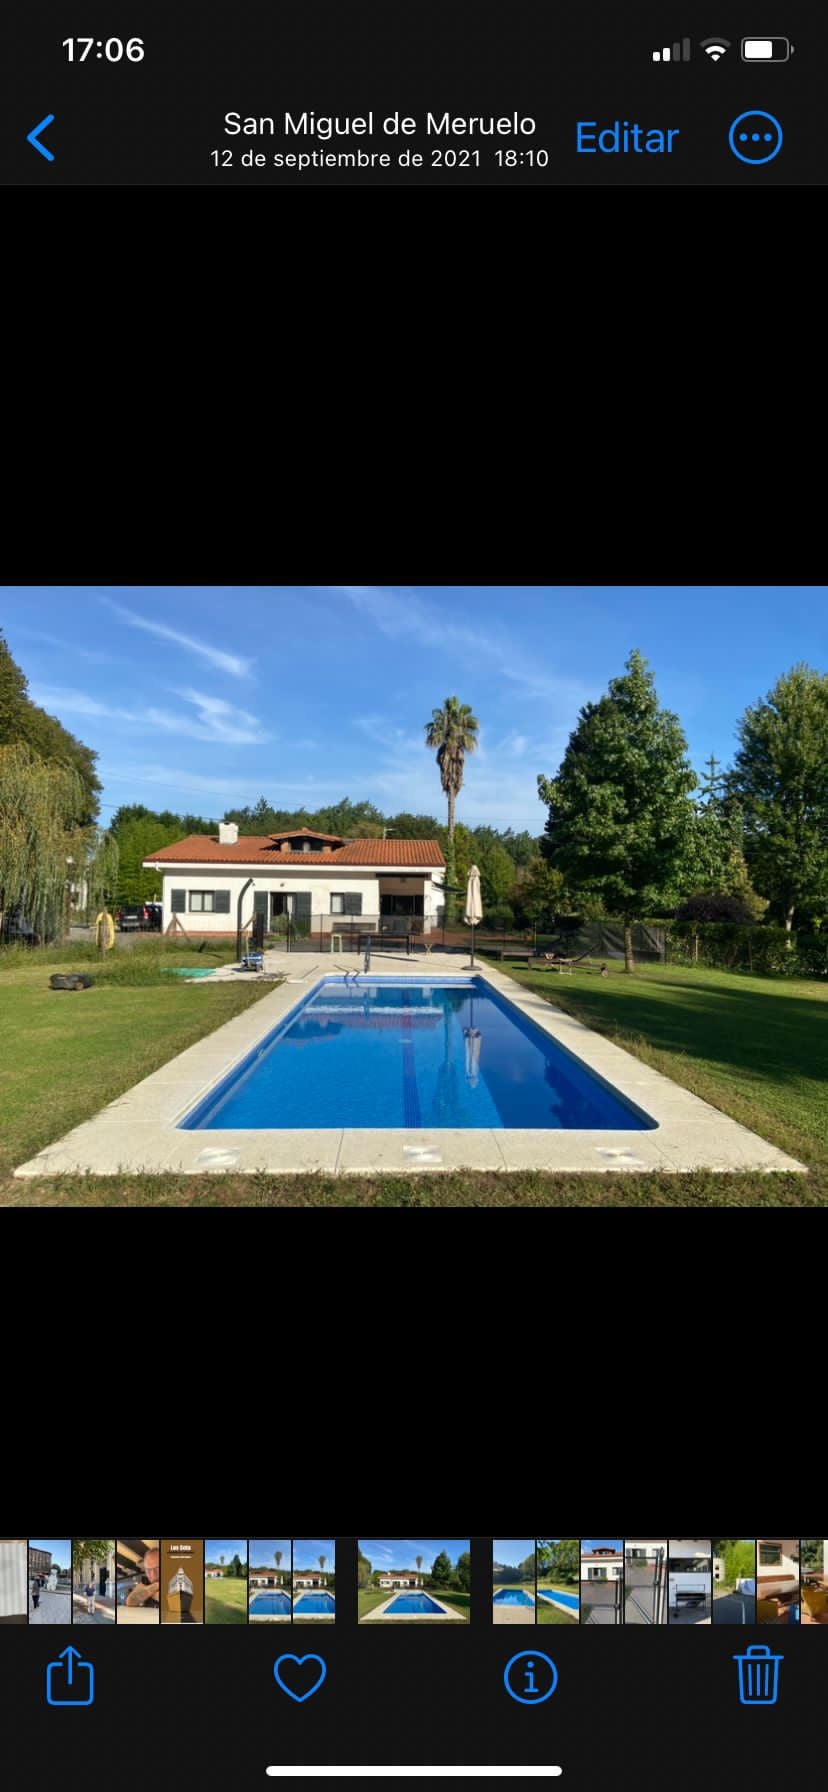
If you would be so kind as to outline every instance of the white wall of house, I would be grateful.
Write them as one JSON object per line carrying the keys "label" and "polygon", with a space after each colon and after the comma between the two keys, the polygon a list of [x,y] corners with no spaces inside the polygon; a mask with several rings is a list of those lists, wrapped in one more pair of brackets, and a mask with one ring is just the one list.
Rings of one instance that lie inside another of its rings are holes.
{"label": "white wall of house", "polygon": [[758,1591],[760,1597],[775,1593],[792,1592],[799,1584],[799,1539],[780,1539],[776,1540],[757,1540],[757,1569]]}
{"label": "white wall of house", "polygon": [[27,1540],[9,1540],[0,1542],[0,1619],[16,1618],[27,1613]]}
{"label": "white wall of house", "polygon": [[[323,929],[334,932],[344,924],[358,924],[359,916],[331,912],[331,896],[338,893],[359,893],[362,898],[362,915],[374,922],[380,911],[380,888],[409,893],[424,891],[424,913],[435,920],[442,906],[442,890],[433,891],[428,872],[421,878],[395,881],[377,870],[368,873],[364,867],[280,866],[276,863],[272,866],[243,867],[220,865],[162,865],[158,874],[163,880],[163,909],[162,926],[165,930],[172,918],[172,890],[186,891],[186,906],[177,916],[185,931],[230,936],[236,934],[238,897],[250,875],[255,880],[244,893],[241,915],[243,928],[253,919],[255,894],[264,891],[287,895],[293,892],[310,893],[315,928],[320,915]],[[229,912],[217,912],[191,907],[192,892],[229,892]]]}

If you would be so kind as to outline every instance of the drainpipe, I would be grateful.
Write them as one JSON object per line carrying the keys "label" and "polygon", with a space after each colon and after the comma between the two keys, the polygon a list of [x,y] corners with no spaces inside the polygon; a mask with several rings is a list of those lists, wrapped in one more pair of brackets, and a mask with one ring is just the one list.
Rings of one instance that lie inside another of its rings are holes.
{"label": "drainpipe", "polygon": [[252,877],[249,877],[240,891],[237,901],[237,920],[236,953],[237,959],[241,959],[242,947],[242,927],[241,912],[243,900],[247,890],[253,885],[254,881]]}

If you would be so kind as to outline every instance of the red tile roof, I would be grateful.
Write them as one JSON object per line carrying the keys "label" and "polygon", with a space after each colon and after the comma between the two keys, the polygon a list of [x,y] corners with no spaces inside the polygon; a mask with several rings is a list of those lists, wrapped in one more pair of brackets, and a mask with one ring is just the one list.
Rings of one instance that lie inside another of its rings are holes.
{"label": "red tile roof", "polygon": [[301,864],[309,868],[318,865],[371,865],[393,867],[443,867],[446,861],[436,840],[357,840],[328,852],[283,852],[277,841],[287,837],[297,837],[295,833],[285,836],[241,836],[236,844],[221,844],[213,837],[191,836],[147,854],[142,862],[146,865],[168,862],[216,864],[252,864],[282,866],[286,864]]}

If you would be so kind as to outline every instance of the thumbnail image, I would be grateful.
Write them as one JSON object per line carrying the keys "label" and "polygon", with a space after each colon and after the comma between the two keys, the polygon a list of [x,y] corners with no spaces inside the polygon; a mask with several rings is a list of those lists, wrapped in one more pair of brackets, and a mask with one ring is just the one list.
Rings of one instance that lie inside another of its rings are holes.
{"label": "thumbnail image", "polygon": [[801,1620],[803,1624],[816,1623],[828,1623],[828,1539],[802,1539],[801,1544]]}
{"label": "thumbnail image", "polygon": [[582,1539],[581,1544],[580,1565],[581,1623],[620,1624],[622,1620],[622,1609],[624,1573],[623,1539]]}
{"label": "thumbnail image", "polygon": [[205,1544],[205,1624],[247,1624],[247,1539],[227,1540],[206,1539]]}
{"label": "thumbnail image", "polygon": [[624,1624],[663,1624],[667,1622],[667,1578],[668,1540],[627,1540],[625,1550],[625,1585]]}
{"label": "thumbnail image", "polygon": [[710,1624],[712,1603],[712,1557],[711,1540],[669,1540],[669,1576],[668,1621],[672,1624]]}
{"label": "thumbnail image", "polygon": [[493,1623],[498,1624],[535,1624],[536,1602],[535,1539],[509,1540],[493,1539]]}
{"label": "thumbnail image", "polygon": [[72,1594],[71,1571],[72,1554],[71,1539],[57,1540],[28,1540],[28,1604],[29,1622],[33,1624],[70,1624],[72,1611]]}
{"label": "thumbnail image", "polygon": [[72,1543],[72,1596],[74,1624],[107,1624],[115,1621],[116,1603],[115,1539],[99,1540],[73,1538]]}
{"label": "thumbnail image", "polygon": [[335,1622],[335,1543],[333,1539],[322,1540],[294,1539],[292,1549],[293,1622]]}
{"label": "thumbnail image", "polygon": [[23,1623],[27,1623],[27,1539],[0,1539],[0,1624]]}
{"label": "thumbnail image", "polygon": [[254,1622],[290,1622],[292,1609],[291,1539],[263,1540],[251,1539],[249,1545],[249,1621]]}
{"label": "thumbnail image", "polygon": [[577,1624],[579,1620],[579,1539],[560,1539],[536,1540],[537,1575],[537,1621],[541,1624]]}
{"label": "thumbnail image", "polygon": [[118,1624],[158,1624],[160,1616],[160,1543],[158,1539],[117,1539],[116,1544],[116,1574],[117,1620]]}
{"label": "thumbnail image", "polygon": [[419,1623],[469,1622],[471,1573],[470,1539],[462,1540],[360,1540],[358,1547],[358,1622]]}
{"label": "thumbnail image", "polygon": [[203,1620],[204,1593],[203,1588],[204,1548],[202,1539],[178,1540],[163,1539],[161,1551],[161,1622],[165,1624],[201,1624]]}
{"label": "thumbnail image", "polygon": [[757,1619],[759,1623],[795,1623],[799,1621],[800,1603],[800,1539],[782,1539],[774,1540],[758,1539],[756,1547],[757,1563]]}
{"label": "thumbnail image", "polygon": [[753,1624],[756,1617],[756,1540],[718,1539],[712,1540],[713,1572],[713,1623]]}

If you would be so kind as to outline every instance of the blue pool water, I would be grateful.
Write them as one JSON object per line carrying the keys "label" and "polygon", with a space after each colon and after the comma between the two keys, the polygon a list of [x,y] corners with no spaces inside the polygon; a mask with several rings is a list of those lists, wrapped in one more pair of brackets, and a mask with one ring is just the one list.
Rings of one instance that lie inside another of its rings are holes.
{"label": "blue pool water", "polygon": [[294,1617],[304,1613],[323,1614],[333,1614],[335,1610],[335,1599],[327,1593],[303,1594],[294,1604]]}
{"label": "blue pool water", "polygon": [[255,1595],[250,1601],[249,1612],[250,1616],[290,1616],[291,1602],[289,1597],[282,1593],[264,1593]]}
{"label": "blue pool water", "polygon": [[442,1610],[441,1606],[425,1594],[419,1593],[412,1594],[402,1594],[395,1598],[387,1608],[387,1615],[421,1614],[432,1613],[440,1614]]}
{"label": "blue pool water", "polygon": [[539,1597],[558,1604],[573,1610],[578,1610],[579,1606],[579,1597],[573,1595],[555,1590],[550,1590],[546,1592],[539,1590]]}
{"label": "blue pool water", "polygon": [[515,1589],[507,1588],[495,1593],[493,1597],[493,1603],[499,1605],[523,1606],[534,1607],[534,1600],[527,1592],[521,1589]]}
{"label": "blue pool water", "polygon": [[185,1128],[571,1128],[641,1130],[656,1125],[482,981],[394,982],[330,977],[304,998],[260,1044],[180,1123]]}

